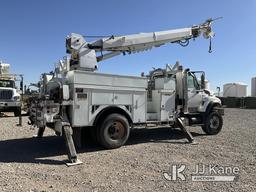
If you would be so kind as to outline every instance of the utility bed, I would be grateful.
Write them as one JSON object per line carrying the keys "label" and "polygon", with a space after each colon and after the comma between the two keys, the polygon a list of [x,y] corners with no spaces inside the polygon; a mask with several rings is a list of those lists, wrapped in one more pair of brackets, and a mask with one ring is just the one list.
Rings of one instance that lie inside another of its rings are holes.
{"label": "utility bed", "polygon": [[113,105],[117,105],[122,108],[131,115],[134,123],[146,122],[147,93],[146,95],[147,79],[142,77],[126,76],[117,75],[100,73],[94,73],[83,71],[76,70],[74,71],[69,71],[67,76],[69,86],[73,95],[70,96],[74,103],[70,109],[72,127],[90,126],[98,113],[107,106]]}

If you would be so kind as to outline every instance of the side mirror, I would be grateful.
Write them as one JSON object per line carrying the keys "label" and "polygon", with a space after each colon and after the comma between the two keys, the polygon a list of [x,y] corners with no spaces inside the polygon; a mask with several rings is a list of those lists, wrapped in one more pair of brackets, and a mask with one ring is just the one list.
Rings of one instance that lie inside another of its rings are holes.
{"label": "side mirror", "polygon": [[201,76],[201,82],[200,80],[201,85],[201,89],[205,89],[205,74],[203,72]]}

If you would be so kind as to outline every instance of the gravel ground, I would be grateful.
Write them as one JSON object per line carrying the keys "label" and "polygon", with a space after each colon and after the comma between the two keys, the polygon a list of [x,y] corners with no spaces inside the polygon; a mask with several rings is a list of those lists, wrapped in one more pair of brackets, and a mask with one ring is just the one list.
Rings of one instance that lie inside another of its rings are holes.
{"label": "gravel ground", "polygon": [[[198,145],[186,144],[186,140],[182,132],[176,129],[172,130],[167,128],[152,129],[142,129],[133,131],[127,145],[115,150],[105,150],[89,142],[83,149],[79,150],[79,158],[84,164],[72,167],[68,167],[64,164],[63,160],[67,159],[64,141],[61,137],[54,136],[54,134],[51,130],[47,130],[44,138],[40,139],[32,138],[37,130],[33,129],[26,125],[27,117],[23,117],[24,123],[22,127],[15,126],[18,122],[18,117],[0,117],[0,191],[117,191],[212,191],[256,191],[256,160],[255,162],[256,154],[255,150],[256,144],[256,110],[232,109],[225,109],[224,126],[222,132],[215,136],[207,136],[202,132],[200,128],[190,128]],[[239,167],[239,175],[234,182],[192,182],[190,176],[195,167],[198,163],[203,164],[213,164],[221,166],[235,166]],[[184,172],[187,177],[186,181],[169,181],[163,178],[163,172],[169,172],[172,164],[184,164],[187,166]]]}

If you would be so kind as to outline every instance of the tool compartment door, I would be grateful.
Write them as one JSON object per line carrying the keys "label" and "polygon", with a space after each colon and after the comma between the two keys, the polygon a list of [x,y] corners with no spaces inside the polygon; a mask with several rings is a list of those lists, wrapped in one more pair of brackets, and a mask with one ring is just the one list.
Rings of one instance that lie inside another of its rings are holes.
{"label": "tool compartment door", "polygon": [[131,93],[127,93],[115,92],[114,95],[114,104],[119,105],[132,105],[132,95]]}
{"label": "tool compartment door", "polygon": [[161,94],[161,121],[167,121],[171,120],[170,117],[174,115],[173,114],[175,110],[175,96],[174,92],[168,93],[167,94],[166,92]]}
{"label": "tool compartment door", "polygon": [[92,95],[92,103],[90,104],[95,105],[112,105],[114,102],[114,98],[113,98],[114,96],[113,91],[102,90],[98,90],[98,91],[93,90]]}
{"label": "tool compartment door", "polygon": [[88,109],[89,101],[88,103],[89,97],[89,92],[88,92],[83,89],[80,89],[83,91],[79,92],[75,92],[75,96],[73,108],[73,126],[77,127],[78,126],[86,126],[88,123],[89,114],[88,113]]}
{"label": "tool compartment door", "polygon": [[134,93],[133,98],[133,122],[136,123],[141,122],[145,122],[146,120],[146,92],[141,92],[139,93]]}

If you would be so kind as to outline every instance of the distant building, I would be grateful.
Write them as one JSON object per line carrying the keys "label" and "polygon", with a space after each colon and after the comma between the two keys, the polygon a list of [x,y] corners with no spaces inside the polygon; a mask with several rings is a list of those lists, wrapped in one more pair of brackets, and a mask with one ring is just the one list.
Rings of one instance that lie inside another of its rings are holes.
{"label": "distant building", "polygon": [[256,97],[256,77],[253,77],[251,80],[251,95],[252,97]]}
{"label": "distant building", "polygon": [[247,85],[243,83],[239,82],[235,83],[227,83],[223,85],[223,97],[246,97],[247,95]]}

